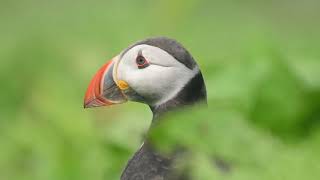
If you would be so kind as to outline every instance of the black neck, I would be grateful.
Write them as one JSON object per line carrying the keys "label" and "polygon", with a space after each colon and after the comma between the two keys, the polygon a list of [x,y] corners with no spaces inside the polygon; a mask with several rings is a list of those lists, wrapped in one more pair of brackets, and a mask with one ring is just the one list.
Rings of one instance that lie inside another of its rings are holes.
{"label": "black neck", "polygon": [[199,72],[199,73],[193,77],[177,95],[172,99],[158,106],[150,106],[151,109],[153,113],[153,123],[160,117],[164,114],[168,112],[188,106],[191,106],[198,103],[207,103],[206,90],[205,84],[202,75],[200,71]]}
{"label": "black neck", "polygon": [[[171,177],[172,163],[175,155],[172,156],[168,155],[163,155],[153,148],[151,144],[146,140],[145,141],[141,148],[136,152],[134,156],[128,163],[121,177],[121,180],[128,180],[134,177],[140,179],[168,179]],[[196,76],[191,79],[187,84],[174,98],[159,106],[150,106],[153,113],[153,117],[152,126],[154,126],[160,117],[167,112],[176,110],[176,109],[194,105],[194,104],[203,102],[206,103],[206,90],[201,71]]]}

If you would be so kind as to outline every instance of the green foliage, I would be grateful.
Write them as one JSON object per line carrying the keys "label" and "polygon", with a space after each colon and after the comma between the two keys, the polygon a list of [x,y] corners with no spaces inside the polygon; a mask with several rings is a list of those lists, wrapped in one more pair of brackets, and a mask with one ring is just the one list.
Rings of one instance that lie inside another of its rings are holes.
{"label": "green foliage", "polygon": [[[320,179],[320,50],[320,43],[319,3],[311,0],[295,2],[285,0],[268,2],[248,0],[240,2],[230,1],[219,2],[206,0],[150,1],[145,0],[131,1],[82,2],[56,1],[0,1],[0,94],[2,95],[0,103],[0,180],[68,180],[72,179],[83,180],[118,179],[123,168],[129,158],[141,144],[143,136],[149,125],[152,115],[146,106],[138,103],[129,103],[113,107],[84,110],[82,106],[84,93],[91,77],[100,66],[134,41],[156,35],[165,35],[175,38],[185,45],[197,60],[203,72],[208,90],[209,108],[202,106],[168,115],[150,135],[157,148],[169,153],[172,147],[181,146],[187,147],[190,152],[182,160],[196,179],[229,179],[233,180],[264,179],[309,179]],[[219,157],[231,165],[231,173],[221,173],[212,162],[212,157]]]}

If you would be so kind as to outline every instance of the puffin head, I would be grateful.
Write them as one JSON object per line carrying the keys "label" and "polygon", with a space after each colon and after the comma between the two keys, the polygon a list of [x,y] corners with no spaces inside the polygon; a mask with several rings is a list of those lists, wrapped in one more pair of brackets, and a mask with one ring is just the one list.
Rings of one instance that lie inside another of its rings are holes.
{"label": "puffin head", "polygon": [[[100,68],[91,81],[84,98],[84,108],[103,106],[122,103],[130,100],[145,103],[152,107],[156,107],[176,97],[196,76],[200,74],[200,80],[203,85],[202,90],[205,94],[205,89],[201,73],[198,66],[188,51],[180,44],[175,40],[163,37],[151,38],[136,43],[130,46],[112,59]],[[192,92],[192,87],[187,89]]]}

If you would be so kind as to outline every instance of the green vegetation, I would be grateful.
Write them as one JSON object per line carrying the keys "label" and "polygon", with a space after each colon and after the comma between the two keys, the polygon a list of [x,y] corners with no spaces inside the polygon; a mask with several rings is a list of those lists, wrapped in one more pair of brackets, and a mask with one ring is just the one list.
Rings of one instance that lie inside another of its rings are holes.
{"label": "green vegetation", "polygon": [[[312,180],[320,179],[320,22],[319,3],[315,0],[297,1],[281,0],[260,1],[246,0],[241,2],[231,1],[220,2],[207,0],[148,1],[144,0],[131,1],[117,0],[102,2],[41,1],[31,0],[14,1],[2,0],[0,4],[0,95],[0,180],[117,180],[128,159],[141,144],[143,133],[149,126],[152,116],[147,106],[134,102],[108,108],[83,110],[83,97],[90,79],[99,67],[131,43],[150,36],[163,35],[175,38],[187,47],[198,62],[203,72],[208,90],[209,108],[201,107],[171,115],[153,132],[152,137],[160,149],[167,150],[178,144],[190,148],[189,164],[196,179],[221,179],[244,180],[252,179],[299,180],[303,179]],[[232,165],[232,174],[222,174],[213,167],[210,159],[211,155],[221,157]]]}

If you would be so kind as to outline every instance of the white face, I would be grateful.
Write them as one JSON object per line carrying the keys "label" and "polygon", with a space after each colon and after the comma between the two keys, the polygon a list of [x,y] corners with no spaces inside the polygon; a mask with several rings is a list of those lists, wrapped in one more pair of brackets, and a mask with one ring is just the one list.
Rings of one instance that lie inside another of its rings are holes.
{"label": "white face", "polygon": [[[137,45],[125,53],[120,60],[116,70],[117,72],[117,80],[122,80],[128,83],[129,87],[142,96],[147,100],[149,105],[159,105],[171,99],[187,84],[189,80],[197,74],[199,70],[197,66],[191,70],[177,60],[172,56],[165,51],[157,47],[152,46],[148,45]],[[148,66],[140,68],[138,69],[137,58],[141,54],[148,63]]]}

